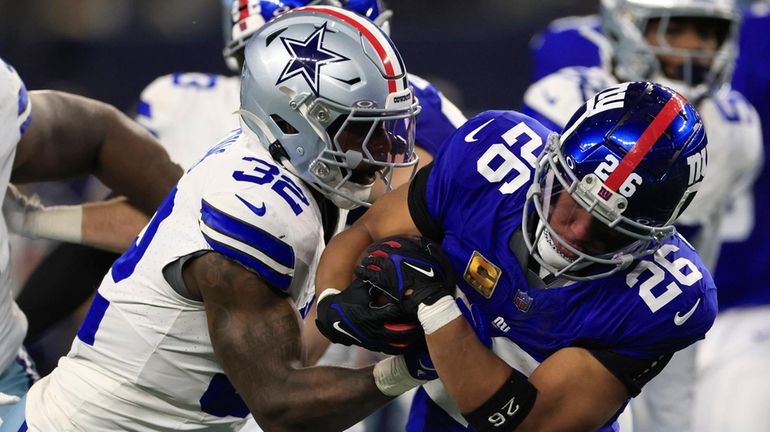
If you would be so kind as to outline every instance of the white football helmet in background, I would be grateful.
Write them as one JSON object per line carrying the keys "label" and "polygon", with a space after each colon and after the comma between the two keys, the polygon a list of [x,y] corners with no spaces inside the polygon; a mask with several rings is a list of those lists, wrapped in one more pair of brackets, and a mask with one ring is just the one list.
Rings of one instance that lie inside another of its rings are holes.
{"label": "white football helmet in background", "polygon": [[[737,41],[740,19],[740,14],[733,0],[601,0],[600,8],[603,32],[613,46],[614,74],[622,80],[651,80],[671,86],[692,101],[696,101],[708,91],[730,81],[735,60],[737,56]],[[719,28],[719,45],[716,51],[679,49],[669,46],[665,37],[670,21],[675,18],[689,18],[709,20]],[[665,77],[658,59],[659,55],[675,55],[685,58],[680,77]],[[657,19],[661,20],[656,35],[656,45],[651,44],[645,37],[649,22]],[[701,63],[711,65],[704,68]]]}
{"label": "white football helmet in background", "polygon": [[[245,48],[245,63],[242,74],[240,115],[245,128],[257,135],[277,161],[288,160],[287,167],[343,209],[366,204],[377,173],[389,187],[393,168],[415,168],[417,160],[413,150],[415,117],[421,109],[407,82],[407,73],[400,55],[387,35],[371,21],[362,16],[340,8],[321,6],[309,6],[295,9],[269,21],[252,35]],[[401,137],[394,134],[398,125],[406,131]]]}

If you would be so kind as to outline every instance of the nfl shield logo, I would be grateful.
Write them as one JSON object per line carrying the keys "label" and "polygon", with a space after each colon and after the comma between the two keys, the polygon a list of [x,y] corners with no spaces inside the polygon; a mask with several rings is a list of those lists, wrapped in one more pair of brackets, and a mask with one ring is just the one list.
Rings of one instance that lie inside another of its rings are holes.
{"label": "nfl shield logo", "polygon": [[526,313],[529,310],[533,300],[527,293],[519,289],[516,293],[515,296],[514,302],[517,308],[521,311]]}

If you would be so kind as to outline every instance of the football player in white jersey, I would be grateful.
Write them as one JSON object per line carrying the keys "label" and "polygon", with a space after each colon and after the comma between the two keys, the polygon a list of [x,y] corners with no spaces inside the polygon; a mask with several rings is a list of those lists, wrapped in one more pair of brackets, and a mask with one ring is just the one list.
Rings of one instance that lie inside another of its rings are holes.
{"label": "football player in white jersey", "polygon": [[[697,249],[705,264],[713,271],[717,260],[720,245],[719,228],[726,206],[736,191],[749,187],[757,175],[762,159],[761,129],[755,109],[741,94],[730,88],[729,81],[736,57],[739,14],[733,0],[673,1],[602,0],[601,19],[598,29],[589,21],[578,22],[575,29],[562,28],[538,40],[541,52],[536,55],[541,66],[550,63],[562,66],[558,60],[543,57],[543,51],[556,52],[555,46],[546,47],[548,43],[565,43],[568,38],[582,38],[581,46],[593,46],[585,50],[586,61],[596,61],[596,66],[565,67],[535,82],[524,95],[524,112],[553,127],[561,127],[568,121],[573,110],[595,91],[623,80],[651,80],[665,83],[681,93],[696,105],[702,117],[709,139],[707,176],[694,200],[678,221],[678,229]],[[672,431],[689,430],[694,378],[694,346],[675,355],[669,367],[649,385],[645,393],[631,402],[636,431]],[[613,61],[598,61],[607,57],[608,48]]]}
{"label": "football player in white jersey", "polygon": [[[229,76],[189,72],[169,74],[157,78],[142,91],[137,108],[137,121],[153,133],[167,150],[171,158],[185,168],[191,167],[209,147],[226,134],[239,127],[238,116],[233,113],[238,107],[240,76]],[[85,300],[92,294],[91,287],[98,286],[105,271],[117,256],[90,250],[74,245],[63,244],[49,255],[24,288],[19,300],[22,309],[35,314],[31,319],[32,339],[38,338],[44,331],[71,311],[61,307],[54,311],[41,300],[55,298],[60,291],[59,287],[78,283],[82,285],[75,294]],[[391,11],[386,8],[381,0],[349,1],[339,2],[335,0],[261,0],[239,1],[223,0],[224,26],[227,39],[223,53],[228,66],[236,73],[240,74],[245,43],[256,30],[274,16],[300,6],[319,4],[337,5],[367,17],[387,32]],[[415,152],[420,156],[419,167],[429,163],[443,140],[466,120],[461,111],[428,81],[409,73],[409,82],[423,109],[417,123]],[[76,281],[50,269],[64,267],[78,256],[94,262],[99,255],[104,255],[102,271],[95,265],[93,283],[82,283],[83,274]],[[407,182],[410,172],[394,172],[393,185]],[[108,248],[119,249],[121,242]],[[321,355],[313,353],[314,360]]]}
{"label": "football player in white jersey", "polygon": [[[28,91],[14,69],[0,59],[0,190],[4,195],[10,181],[21,183],[65,178],[91,172],[148,213],[153,210],[181,175],[181,169],[170,161],[167,154],[149,134],[111,106],[86,98],[54,91]],[[10,287],[10,250],[7,226],[14,223],[2,217],[0,221],[0,421],[5,429],[16,430],[21,423],[10,414],[36,378],[36,372],[22,345],[27,325],[26,319],[16,305]],[[71,239],[94,243],[93,232],[82,230],[93,223],[112,223],[113,228],[120,229],[123,221],[103,219],[105,209],[123,203],[114,201],[103,205],[75,206],[62,209],[52,218],[42,220],[37,228],[52,236],[60,235]]]}
{"label": "football player in white jersey", "polygon": [[[304,368],[300,317],[306,314],[315,297],[312,277],[325,240],[340,226],[340,209],[366,204],[376,176],[388,186],[394,169],[412,170],[417,162],[413,150],[414,120],[420,108],[408,85],[402,59],[387,36],[373,22],[342,9],[316,6],[296,9],[261,26],[246,46],[240,96],[241,127],[224,138],[182,177],[133,246],[117,260],[103,282],[71,350],[52,373],[34,385],[28,397],[26,416],[28,430],[110,430],[234,430],[250,411],[265,430],[339,430],[359,420],[393,396],[419,383],[406,369],[389,369],[393,360],[356,370],[332,367]],[[392,132],[405,130],[404,139]]]}

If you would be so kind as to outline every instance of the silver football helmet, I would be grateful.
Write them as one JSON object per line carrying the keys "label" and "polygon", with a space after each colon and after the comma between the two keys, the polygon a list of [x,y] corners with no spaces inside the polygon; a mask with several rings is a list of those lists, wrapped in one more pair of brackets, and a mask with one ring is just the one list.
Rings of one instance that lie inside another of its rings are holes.
{"label": "silver football helmet", "polygon": [[[613,46],[615,67],[614,74],[622,80],[648,80],[663,83],[673,88],[691,100],[696,101],[710,90],[730,81],[737,53],[737,40],[740,16],[734,0],[601,0],[602,29]],[[723,21],[723,34],[719,35],[720,43],[716,51],[679,49],[670,46],[666,41],[666,33],[672,18],[690,18]],[[667,78],[663,73],[659,59],[661,55],[682,56],[684,62],[679,79]],[[651,44],[644,36],[650,22],[655,19],[661,20],[656,35],[656,45]],[[710,67],[704,69],[699,63],[710,63]]]}
{"label": "silver football helmet", "polygon": [[[414,151],[414,124],[420,107],[407,82],[407,73],[400,55],[387,35],[371,21],[348,10],[324,6],[309,6],[295,9],[268,22],[253,34],[245,48],[245,63],[242,74],[240,115],[245,128],[253,132],[277,160],[289,162],[285,166],[343,209],[366,204],[376,175],[380,176],[388,188],[395,168],[416,169],[417,158]],[[395,130],[407,131],[399,137]]]}

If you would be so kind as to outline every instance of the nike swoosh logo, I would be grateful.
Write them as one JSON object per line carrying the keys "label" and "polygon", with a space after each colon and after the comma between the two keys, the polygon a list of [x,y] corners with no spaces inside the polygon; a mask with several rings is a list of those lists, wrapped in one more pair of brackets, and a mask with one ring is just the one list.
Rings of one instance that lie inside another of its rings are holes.
{"label": "nike swoosh logo", "polygon": [[264,216],[266,212],[266,206],[264,201],[260,207],[255,206],[238,195],[234,195],[248,208],[254,213],[258,216]]}
{"label": "nike swoosh logo", "polygon": [[681,316],[680,317],[679,312],[676,313],[674,317],[674,323],[676,326],[680,326],[684,324],[694,313],[700,302],[700,298],[699,297],[695,304],[688,312]]}
{"label": "nike swoosh logo", "polygon": [[469,133],[464,139],[465,142],[469,143],[478,141],[478,140],[475,136],[479,131],[485,127],[495,119],[491,119],[486,122],[480,126]]}
{"label": "nike swoosh logo", "polygon": [[340,326],[340,321],[335,321],[333,324],[333,328],[339,332],[353,339],[359,343],[362,343],[362,341],[345,330]]}
{"label": "nike swoosh logo", "polygon": [[422,268],[413,265],[408,262],[404,262],[404,264],[424,275],[428,277],[433,277],[434,275],[433,267],[428,271]]}

